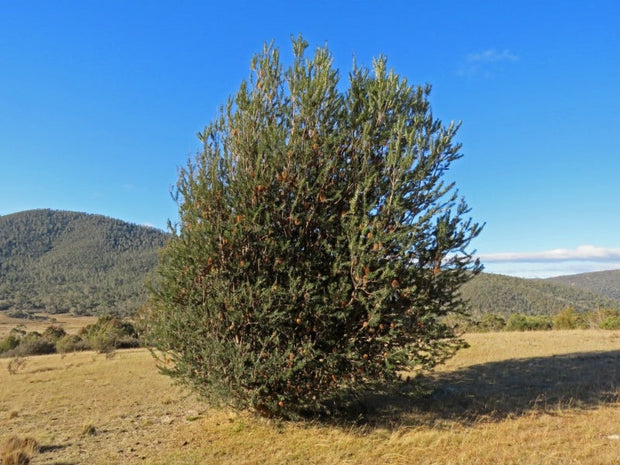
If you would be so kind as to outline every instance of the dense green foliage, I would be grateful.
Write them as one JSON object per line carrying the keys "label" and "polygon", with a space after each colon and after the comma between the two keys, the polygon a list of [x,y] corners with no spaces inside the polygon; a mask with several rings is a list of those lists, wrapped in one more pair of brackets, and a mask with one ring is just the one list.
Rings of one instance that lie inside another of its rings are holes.
{"label": "dense green foliage", "polygon": [[181,173],[178,188],[181,224],[164,253],[160,268],[161,280],[154,296],[147,327],[151,342],[164,353],[161,360],[164,370],[197,388],[205,397],[241,408],[251,407],[261,414],[287,416],[325,409],[326,401],[344,391],[397,380],[398,370],[433,366],[453,354],[463,344],[441,317],[465,309],[457,290],[480,266],[466,250],[481,228],[467,217],[468,207],[443,178],[451,163],[460,157],[460,145],[453,141],[458,125],[444,126],[432,116],[428,100],[429,87],[414,87],[388,69],[384,58],[376,60],[372,70],[355,68],[344,91],[327,49],[318,49],[312,58],[305,58],[306,43],[294,40],[294,61],[286,71],[281,68],[278,49],[268,47],[252,61],[252,76],[200,136],[205,148]]}
{"label": "dense green foliage", "polygon": [[553,322],[550,316],[542,315],[533,315],[513,314],[507,320],[505,329],[508,331],[523,331],[546,330],[553,328]]}
{"label": "dense green foliage", "polygon": [[33,210],[0,217],[0,310],[23,312],[71,313],[81,315],[132,315],[147,299],[146,278],[156,265],[158,252],[165,242],[167,235],[155,229],[131,224],[101,216],[74,212],[43,210]]}
{"label": "dense green foliage", "polygon": [[620,309],[620,302],[604,295],[595,293],[586,289],[565,285],[551,280],[527,279],[494,274],[482,273],[463,285],[461,291],[464,298],[470,302],[470,310],[473,317],[479,320],[486,314],[496,314],[507,318],[513,314],[536,315],[553,315],[569,306],[579,313],[593,311],[599,308]]}
{"label": "dense green foliage", "polygon": [[605,329],[610,330],[620,329],[620,311],[611,309],[601,309],[596,312],[594,312],[590,315],[589,321],[591,322],[591,326],[597,327],[601,329]]}
{"label": "dense green foliage", "polygon": [[553,329],[573,329],[586,327],[587,323],[587,319],[585,314],[578,314],[572,307],[568,307],[561,311],[557,313],[553,318]]}
{"label": "dense green foliage", "polygon": [[137,332],[132,323],[110,316],[106,316],[98,319],[95,324],[86,326],[78,334],[83,340],[88,341],[89,348],[103,353],[110,352],[116,349],[120,349],[136,347],[140,345]]}

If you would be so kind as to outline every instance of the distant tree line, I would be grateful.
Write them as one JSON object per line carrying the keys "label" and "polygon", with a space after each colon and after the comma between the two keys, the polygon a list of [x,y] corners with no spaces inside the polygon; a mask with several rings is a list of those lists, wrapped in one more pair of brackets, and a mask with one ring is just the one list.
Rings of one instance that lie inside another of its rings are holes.
{"label": "distant tree line", "polygon": [[553,315],[570,306],[578,313],[586,313],[592,309],[607,308],[614,310],[620,310],[620,301],[610,297],[616,290],[620,291],[620,281],[613,282],[604,279],[606,275],[602,274],[596,278],[601,279],[608,283],[607,295],[592,290],[602,291],[602,286],[592,287],[596,281],[591,280],[581,286],[565,284],[556,280],[536,279],[526,279],[494,274],[481,273],[462,286],[461,291],[463,298],[469,302],[470,312],[475,318],[480,319],[486,315],[495,314],[507,320],[512,314],[521,314],[530,316],[543,315]]}
{"label": "distant tree line", "polygon": [[451,322],[459,326],[462,331],[469,332],[516,331],[523,331],[581,329],[596,329],[615,330],[620,329],[620,311],[615,309],[603,309],[587,312],[579,312],[569,306],[554,315],[531,315],[520,313],[516,313],[506,316],[495,313],[489,313],[469,319],[455,320]]}
{"label": "distant tree line", "polygon": [[620,270],[608,270],[603,271],[570,275],[561,276],[547,279],[548,281],[576,288],[586,289],[596,294],[602,295],[620,301]]}

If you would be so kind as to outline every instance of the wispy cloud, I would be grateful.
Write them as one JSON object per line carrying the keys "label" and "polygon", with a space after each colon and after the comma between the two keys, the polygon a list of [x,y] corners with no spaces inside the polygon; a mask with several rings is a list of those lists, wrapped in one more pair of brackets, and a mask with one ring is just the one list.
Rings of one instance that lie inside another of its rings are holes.
{"label": "wispy cloud", "polygon": [[515,62],[520,59],[516,54],[507,49],[502,50],[490,49],[468,54],[465,58],[465,63],[457,70],[457,74],[465,76],[472,77],[476,75],[480,75],[486,78],[493,77],[500,64],[510,62]]}
{"label": "wispy cloud", "polygon": [[466,60],[469,64],[486,63],[491,63],[505,61],[518,61],[518,56],[506,49],[499,51],[493,49],[489,49],[478,53],[474,53],[467,55]]}
{"label": "wispy cloud", "polygon": [[557,249],[535,252],[511,252],[488,254],[484,254],[480,255],[480,259],[484,262],[551,262],[574,261],[615,262],[620,261],[620,248],[605,248],[588,245],[584,245],[571,249]]}
{"label": "wispy cloud", "polygon": [[564,275],[609,270],[620,269],[620,248],[606,248],[589,245],[583,245],[572,249],[556,249],[534,252],[509,252],[478,255],[485,267],[485,272],[529,278],[543,278]]}

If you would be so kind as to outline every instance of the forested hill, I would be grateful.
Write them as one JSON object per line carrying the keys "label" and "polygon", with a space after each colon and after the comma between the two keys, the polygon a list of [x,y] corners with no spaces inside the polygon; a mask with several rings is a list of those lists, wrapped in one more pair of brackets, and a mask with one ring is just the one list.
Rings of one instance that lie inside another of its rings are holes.
{"label": "forested hill", "polygon": [[519,313],[531,315],[552,315],[570,306],[580,312],[596,310],[601,308],[620,309],[620,299],[615,299],[608,293],[602,292],[607,288],[604,283],[588,288],[564,284],[564,279],[569,280],[570,276],[547,279],[526,279],[501,275],[482,273],[463,286],[462,295],[470,301],[471,310],[474,315],[490,313],[506,316],[515,313]]}
{"label": "forested hill", "polygon": [[[168,234],[156,229],[132,224],[98,215],[63,211],[33,210],[0,217],[0,311],[16,311],[105,315],[103,314],[132,315],[147,299],[146,281],[155,268],[159,250],[165,243]],[[587,311],[603,308],[620,309],[620,270],[544,279],[524,279],[500,275],[482,273],[464,286],[461,294],[470,301],[473,315],[489,313],[508,315],[513,313],[536,314],[553,314],[569,306],[579,311]]]}
{"label": "forested hill", "polygon": [[609,297],[620,301],[620,270],[612,270],[610,271],[605,271],[586,273],[549,278],[548,281],[567,285],[578,289],[582,289]]}
{"label": "forested hill", "polygon": [[32,210],[0,217],[0,310],[59,313],[64,312],[101,315],[106,314],[130,315],[144,303],[147,296],[145,281],[156,265],[159,249],[164,245],[167,235],[160,230],[132,224],[102,216],[75,212],[46,210]]}

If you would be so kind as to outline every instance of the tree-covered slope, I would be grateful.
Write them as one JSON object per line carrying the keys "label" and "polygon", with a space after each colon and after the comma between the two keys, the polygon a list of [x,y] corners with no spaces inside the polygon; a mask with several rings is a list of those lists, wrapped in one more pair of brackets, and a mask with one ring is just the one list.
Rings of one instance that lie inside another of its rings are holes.
{"label": "tree-covered slope", "polygon": [[[145,302],[147,295],[145,283],[157,264],[158,252],[168,236],[162,231],[101,216],[82,213],[47,210],[33,210],[0,217],[0,310],[46,311],[52,313],[70,312],[76,314],[107,314],[130,315]],[[483,273],[464,285],[461,293],[469,300],[473,315],[488,313],[507,315],[514,313],[536,314],[554,314],[570,305],[580,312],[603,308],[620,309],[620,270],[616,270],[544,279],[526,279]]]}
{"label": "tree-covered slope", "polygon": [[158,251],[166,241],[166,234],[156,229],[140,226],[101,216],[74,212],[46,210],[32,210],[0,217],[0,310],[46,311],[52,313],[71,312],[75,314],[112,314],[127,315],[133,313],[147,298],[145,282],[157,263]]}
{"label": "tree-covered slope", "polygon": [[604,295],[610,298],[620,301],[620,270],[605,271],[586,273],[549,278],[548,281],[558,283],[585,290],[598,294]]}
{"label": "tree-covered slope", "polygon": [[526,279],[494,274],[482,273],[464,285],[461,291],[463,296],[470,301],[471,314],[477,315],[491,313],[507,316],[516,313],[532,315],[552,315],[569,306],[580,312],[595,310],[599,308],[607,308],[620,309],[620,302],[604,295],[574,286],[569,286],[555,281],[536,279]]}

